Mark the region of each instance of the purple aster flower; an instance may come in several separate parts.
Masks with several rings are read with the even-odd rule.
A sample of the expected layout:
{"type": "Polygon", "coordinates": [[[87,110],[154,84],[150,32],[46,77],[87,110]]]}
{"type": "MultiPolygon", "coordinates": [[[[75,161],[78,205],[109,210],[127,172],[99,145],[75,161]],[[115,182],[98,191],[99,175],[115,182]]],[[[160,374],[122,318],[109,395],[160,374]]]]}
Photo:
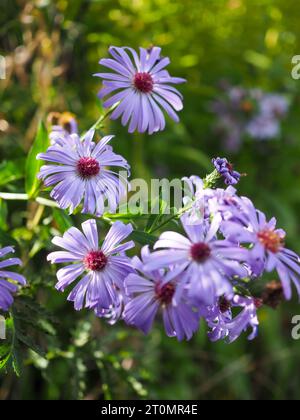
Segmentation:
{"type": "Polygon", "coordinates": [[[101,246],[99,246],[99,239],[95,220],[88,220],[82,224],[83,233],[74,227],[70,228],[62,237],[53,237],[52,243],[66,250],[50,253],[47,259],[53,263],[70,263],[72,264],[62,268],[57,272],[58,283],[56,285],[56,290],[63,291],[78,278],[81,278],[68,297],[68,300],[74,302],[74,306],[77,311],[84,307],[91,308],[97,307],[99,313],[104,309],[104,313],[114,307],[119,305],[119,292],[124,290],[124,279],[133,271],[130,259],[125,255],[125,251],[134,247],[134,243],[131,241],[121,244],[132,232],[132,226],[117,222],[113,224],[101,246]]]}
{"type": "Polygon", "coordinates": [[[125,302],[129,301],[127,297],[124,293],[124,289],[120,290],[116,290],[116,292],[114,300],[112,304],[109,309],[105,308],[104,308],[99,304],[95,307],[94,311],[96,315],[100,318],[103,318],[107,320],[107,321],[110,325],[114,325],[122,316],[124,308],[125,302]]]}
{"type": "Polygon", "coordinates": [[[161,311],[166,334],[170,337],[175,337],[180,341],[191,338],[199,326],[199,315],[188,301],[186,294],[182,294],[180,300],[175,302],[174,297],[180,280],[176,277],[169,281],[166,272],[163,270],[145,271],[144,266],[148,260],[150,255],[148,247],[144,247],[142,251],[142,260],[136,257],[132,260],[134,265],[139,274],[131,274],[126,278],[125,283],[126,292],[130,298],[125,306],[124,315],[124,319],[129,325],[133,325],[138,328],[146,334],[148,334],[153,325],[154,319],[159,311],[161,311]]]}
{"type": "MultiPolygon", "coordinates": [[[[14,272],[3,270],[7,267],[9,267],[17,265],[21,266],[22,264],[21,260],[17,258],[8,258],[0,262],[0,310],[7,311],[13,303],[13,294],[18,291],[18,284],[22,285],[26,285],[26,279],[21,275],[14,272]]],[[[0,250],[0,257],[1,259],[8,254],[16,251],[11,247],[6,247],[1,249],[0,250]]]]}
{"type": "Polygon", "coordinates": [[[261,305],[261,301],[250,297],[243,297],[235,294],[232,299],[228,299],[224,296],[217,300],[216,304],[210,307],[204,308],[201,311],[202,317],[203,315],[211,330],[208,335],[213,342],[223,339],[227,339],[229,343],[235,342],[243,332],[248,330],[248,328],[252,328],[252,332],[248,338],[250,340],[257,338],[259,322],[257,315],[257,310],[261,305]],[[234,318],[232,312],[232,308],[238,308],[242,310],[234,318]]]}
{"type": "Polygon", "coordinates": [[[58,113],[60,112],[52,112],[48,114],[47,119],[47,123],[50,127],[51,131],[59,131],[64,133],[73,134],[75,133],[78,134],[78,125],[75,117],[72,113],[68,112],[58,113]]]}
{"type": "Polygon", "coordinates": [[[186,210],[184,214],[185,214],[186,223],[191,224],[201,224],[205,218],[208,218],[210,214],[208,207],[209,198],[213,197],[213,189],[205,188],[203,181],[200,177],[196,176],[192,176],[188,178],[186,177],[182,178],[184,185],[183,191],[184,189],[183,205],[186,210]]]}
{"type": "Polygon", "coordinates": [[[225,158],[221,158],[220,157],[213,159],[212,162],[215,167],[215,168],[220,175],[224,178],[225,182],[225,184],[230,185],[234,185],[238,183],[240,181],[241,175],[239,172],[235,171],[232,164],[228,162],[229,161],[225,158]]]}
{"type": "Polygon", "coordinates": [[[276,220],[274,217],[268,222],[265,215],[254,207],[253,203],[248,198],[242,198],[240,201],[241,210],[235,214],[235,220],[225,222],[223,226],[224,235],[229,239],[240,243],[249,244],[252,246],[249,253],[249,263],[254,274],[261,275],[264,270],[271,273],[275,268],[282,283],[286,299],[291,299],[292,295],[292,291],[291,284],[294,284],[300,297],[300,259],[298,255],[285,247],[284,242],[286,234],[282,229],[276,229],[276,220]]]}
{"type": "Polygon", "coordinates": [[[269,116],[270,118],[281,119],[287,114],[289,107],[289,103],[287,99],[283,96],[278,94],[266,94],[268,95],[264,95],[260,102],[260,105],[261,113],[266,116],[269,116]]]}
{"type": "Polygon", "coordinates": [[[236,188],[230,186],[225,189],[219,188],[212,191],[212,195],[208,201],[209,214],[220,214],[223,220],[227,220],[233,218],[233,209],[238,208],[239,198],[236,193],[237,193],[236,188]]]}
{"type": "Polygon", "coordinates": [[[280,134],[280,125],[277,120],[266,115],[261,114],[256,117],[250,121],[246,128],[246,133],[253,138],[259,140],[267,140],[277,138],[280,134]]]}
{"type": "Polygon", "coordinates": [[[224,295],[230,295],[233,290],[230,280],[235,276],[242,278],[247,276],[246,269],[239,263],[247,259],[247,251],[227,241],[219,240],[217,236],[222,220],[219,215],[214,217],[213,222],[205,221],[201,224],[193,225],[189,225],[185,223],[185,217],[182,218],[183,226],[188,237],[175,232],[166,232],[162,234],[153,249],[164,249],[153,253],[145,267],[146,271],[175,266],[174,270],[168,274],[168,278],[172,278],[174,274],[182,276],[180,285],[175,296],[175,301],[179,298],[181,293],[186,286],[189,290],[188,295],[196,304],[212,305],[217,297],[224,295]]]}
{"type": "Polygon", "coordinates": [[[114,153],[111,147],[106,144],[114,137],[112,136],[105,137],[97,144],[92,141],[95,132],[91,129],[85,136],[82,141],[76,133],[70,136],[72,141],[66,142],[62,138],[62,143],[58,143],[48,148],[47,152],[38,155],[36,158],[54,163],[54,164],[42,166],[38,177],[44,181],[46,187],[56,184],[50,194],[59,204],[61,208],[65,209],[69,208],[71,214],[83,201],[83,208],[82,213],[95,214],[99,216],[103,214],[107,203],[110,212],[115,213],[121,197],[126,194],[127,181],[124,177],[113,171],[109,167],[115,167],[124,168],[125,171],[129,171],[129,166],[124,158],[114,153]]]}
{"type": "Polygon", "coordinates": [[[114,73],[99,73],[94,75],[106,80],[102,81],[104,86],[98,97],[103,98],[113,93],[111,97],[104,102],[104,107],[108,108],[120,103],[110,116],[112,120],[122,117],[122,125],[129,125],[129,132],[131,133],[137,130],[142,133],[148,131],[150,134],[165,129],[165,119],[161,107],[177,123],[179,119],[175,111],[179,111],[183,109],[182,96],[175,88],[169,85],[184,83],[184,79],[171,77],[165,67],[170,63],[170,59],[161,57],[161,49],[155,46],[149,50],[140,47],[140,56],[133,49],[126,47],[121,48],[115,47],[110,47],[109,52],[113,58],[100,60],[100,64],[114,71],[114,73]]]}

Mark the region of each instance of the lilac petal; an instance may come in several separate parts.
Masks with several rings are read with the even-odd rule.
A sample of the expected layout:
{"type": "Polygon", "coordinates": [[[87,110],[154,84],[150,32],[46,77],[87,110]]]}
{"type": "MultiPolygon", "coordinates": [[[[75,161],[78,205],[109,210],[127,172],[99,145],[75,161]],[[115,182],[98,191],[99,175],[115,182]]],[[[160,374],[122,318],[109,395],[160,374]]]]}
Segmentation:
{"type": "Polygon", "coordinates": [[[112,59],[101,59],[99,63],[104,66],[113,70],[120,74],[120,75],[125,76],[125,75],[130,78],[132,75],[130,71],[123,65],[120,64],[116,61],[112,59]]]}
{"type": "Polygon", "coordinates": [[[183,106],[181,98],[172,92],[166,89],[164,89],[160,87],[156,87],[154,88],[154,92],[155,92],[171,104],[173,108],[177,111],[181,111],[183,108],[183,106]]]}
{"type": "Polygon", "coordinates": [[[128,55],[124,49],[125,48],[111,47],[109,49],[110,54],[118,61],[125,66],[126,66],[131,73],[134,74],[136,70],[135,69],[133,65],[131,60],[128,55]]]}
{"type": "Polygon", "coordinates": [[[86,237],[90,247],[90,249],[97,250],[99,245],[99,241],[97,227],[96,220],[92,219],[90,219],[83,223],[82,224],[82,229],[86,237]]]}
{"type": "Polygon", "coordinates": [[[114,73],[96,73],[92,76],[103,78],[102,79],[114,80],[112,81],[126,82],[129,80],[128,77],[119,75],[114,73]]]}
{"type": "Polygon", "coordinates": [[[80,255],[76,255],[76,254],[70,252],[60,251],[50,253],[47,257],[47,260],[57,264],[57,263],[72,262],[79,261],[82,259],[80,255]]]}
{"type": "Polygon", "coordinates": [[[169,231],[171,232],[164,232],[154,246],[154,249],[163,248],[172,248],[177,249],[186,250],[190,249],[191,245],[192,245],[190,241],[182,235],[178,233],[169,231]]]}
{"type": "Polygon", "coordinates": [[[90,280],[90,274],[88,274],[79,282],[69,295],[68,298],[69,301],[73,301],[75,310],[80,310],[83,308],[85,296],[90,280]]]}
{"type": "Polygon", "coordinates": [[[171,119],[178,123],[179,122],[179,118],[177,114],[175,113],[173,109],[164,99],[157,95],[153,93],[153,97],[163,108],[167,113],[171,119]]]}
{"type": "Polygon", "coordinates": [[[0,262],[0,269],[10,266],[12,266],[17,265],[22,266],[22,261],[20,259],[16,258],[10,258],[4,261],[0,262]]]}
{"type": "MultiPolygon", "coordinates": [[[[103,103],[103,105],[105,108],[109,108],[114,105],[118,102],[125,98],[131,91],[131,88],[127,86],[126,85],[126,89],[121,91],[114,95],[103,103]]],[[[122,87],[121,85],[120,87],[122,87]]]]}
{"type": "Polygon", "coordinates": [[[186,262],[187,256],[187,252],[185,251],[176,250],[169,252],[171,251],[156,251],[145,265],[145,270],[154,270],[165,267],[168,267],[173,264],[183,264],[186,262]]]}
{"type": "Polygon", "coordinates": [[[1,258],[6,255],[10,253],[14,253],[15,251],[13,247],[5,247],[1,249],[0,250],[0,258],[1,258]]]}
{"type": "Polygon", "coordinates": [[[125,306],[124,317],[125,322],[129,324],[129,325],[133,325],[142,330],[144,334],[148,334],[153,324],[155,316],[159,307],[159,303],[153,299],[153,293],[146,293],[133,299],[125,306]]]}
{"type": "Polygon", "coordinates": [[[166,333],[168,337],[174,337],[176,336],[176,332],[172,324],[171,317],[171,315],[172,307],[168,306],[163,311],[163,320],[166,333]]]}
{"type": "Polygon", "coordinates": [[[19,274],[13,272],[7,271],[0,271],[0,278],[7,278],[16,281],[22,285],[26,285],[27,282],[26,281],[25,277],[19,274]]]}
{"type": "Polygon", "coordinates": [[[159,60],[161,53],[161,48],[157,47],[154,47],[151,52],[148,60],[144,67],[144,71],[147,72],[151,72],[151,70],[155,63],[159,60]]]}
{"type": "Polygon", "coordinates": [[[152,68],[151,73],[151,74],[155,75],[155,73],[157,73],[170,64],[170,59],[167,57],[166,57],[161,60],[152,68]]]}
{"type": "Polygon", "coordinates": [[[125,239],[132,233],[133,229],[132,225],[130,224],[126,225],[121,222],[118,221],[113,224],[108,233],[106,237],[102,246],[102,251],[107,255],[108,255],[114,252],[114,250],[118,244],[125,239]]]}
{"type": "Polygon", "coordinates": [[[137,293],[145,293],[153,291],[155,284],[151,281],[140,276],[135,274],[130,274],[125,280],[125,288],[126,292],[129,296],[134,294],[137,293]]]}
{"type": "Polygon", "coordinates": [[[64,267],[60,269],[57,273],[57,277],[58,281],[55,287],[57,290],[62,291],[72,283],[83,273],[84,269],[84,268],[83,264],[79,263],[80,264],[75,264],[64,267]]]}

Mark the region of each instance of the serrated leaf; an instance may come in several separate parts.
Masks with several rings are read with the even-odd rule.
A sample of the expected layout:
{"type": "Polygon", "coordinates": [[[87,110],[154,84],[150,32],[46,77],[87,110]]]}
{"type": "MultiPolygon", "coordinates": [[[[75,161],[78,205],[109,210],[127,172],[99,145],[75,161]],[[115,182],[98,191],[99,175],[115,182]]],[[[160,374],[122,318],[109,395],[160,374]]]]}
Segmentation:
{"type": "Polygon", "coordinates": [[[37,193],[39,188],[40,182],[37,178],[37,175],[42,165],[42,161],[36,159],[38,154],[46,151],[49,142],[48,137],[48,133],[45,125],[41,122],[38,129],[37,134],[31,149],[28,156],[26,163],[26,171],[25,188],[26,192],[30,198],[34,197],[37,193]]]}

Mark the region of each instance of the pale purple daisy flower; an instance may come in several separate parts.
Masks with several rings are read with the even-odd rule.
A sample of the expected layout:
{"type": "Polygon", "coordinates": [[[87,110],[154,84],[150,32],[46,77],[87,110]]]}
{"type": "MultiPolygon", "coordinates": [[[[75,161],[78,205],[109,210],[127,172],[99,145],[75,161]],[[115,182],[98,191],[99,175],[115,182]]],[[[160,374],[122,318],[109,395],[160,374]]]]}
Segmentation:
{"type": "Polygon", "coordinates": [[[287,99],[282,95],[276,94],[268,94],[264,95],[260,102],[260,106],[261,112],[263,115],[268,116],[271,118],[280,119],[284,118],[288,111],[289,107],[289,103],[287,99]]]}
{"type": "Polygon", "coordinates": [[[126,193],[127,180],[125,175],[119,174],[108,168],[113,167],[124,168],[126,175],[130,167],[123,157],[114,153],[108,143],[114,136],[105,137],[97,144],[92,141],[94,134],[94,130],[90,130],[81,141],[77,133],[70,136],[72,141],[68,142],[58,143],[48,148],[47,152],[39,154],[36,158],[54,163],[54,164],[42,166],[38,178],[43,179],[46,187],[56,184],[49,195],[58,202],[61,208],[68,209],[68,207],[71,214],[80,204],[83,199],[83,208],[82,213],[95,214],[100,217],[104,212],[107,204],[109,212],[115,213],[120,200],[126,193]]]}
{"type": "Polygon", "coordinates": [[[233,186],[229,186],[225,189],[219,188],[212,191],[212,196],[209,198],[208,203],[209,214],[220,214],[223,220],[227,220],[233,218],[233,209],[238,208],[239,198],[237,195],[237,190],[233,186]]]}
{"type": "Polygon", "coordinates": [[[241,175],[239,172],[235,171],[232,164],[228,162],[227,158],[222,158],[218,157],[213,159],[212,162],[214,166],[217,171],[224,179],[225,184],[230,185],[234,185],[238,183],[240,181],[241,175]]]}
{"type": "Polygon", "coordinates": [[[279,121],[267,115],[260,114],[250,121],[246,128],[246,133],[253,138],[259,140],[267,140],[277,138],[280,134],[280,126],[279,121]]]}
{"type": "Polygon", "coordinates": [[[257,310],[261,305],[261,301],[251,297],[245,297],[238,295],[234,295],[230,300],[223,296],[219,299],[213,307],[202,308],[201,313],[211,330],[208,335],[211,341],[213,342],[224,339],[231,343],[238,339],[241,334],[250,328],[253,330],[247,339],[252,340],[256,338],[258,334],[258,329],[259,323],[257,315],[257,310]],[[239,308],[241,311],[234,317],[232,312],[232,308],[239,308]]]}
{"type": "Polygon", "coordinates": [[[100,64],[114,71],[114,73],[99,73],[94,75],[103,79],[103,89],[99,92],[99,97],[103,98],[113,93],[111,97],[104,102],[104,107],[109,108],[119,103],[110,118],[114,120],[122,117],[122,125],[129,125],[129,132],[131,133],[137,130],[142,133],[147,131],[152,134],[165,128],[165,118],[161,108],[175,121],[179,123],[179,119],[175,111],[180,111],[183,107],[182,101],[183,97],[175,88],[169,85],[184,83],[184,79],[171,77],[165,67],[170,63],[170,59],[165,57],[161,57],[161,48],[155,47],[148,50],[140,47],[140,55],[137,54],[135,50],[127,47],[110,47],[109,52],[113,58],[100,60],[100,64]]]}
{"type": "MultiPolygon", "coordinates": [[[[0,309],[7,312],[13,303],[13,294],[17,292],[19,287],[18,284],[23,286],[26,285],[26,281],[25,277],[12,271],[2,270],[8,267],[17,265],[21,266],[22,264],[21,260],[17,258],[8,258],[0,261],[0,309]]],[[[13,247],[6,247],[1,249],[0,250],[0,257],[1,259],[10,253],[15,253],[13,247]]]]}
{"type": "Polygon", "coordinates": [[[264,270],[271,273],[275,268],[282,283],[286,299],[291,299],[292,295],[292,289],[291,284],[294,284],[300,297],[300,257],[295,253],[285,247],[284,242],[286,234],[282,229],[276,229],[276,220],[274,217],[268,222],[265,215],[254,207],[253,203],[248,199],[244,197],[240,200],[240,210],[234,215],[234,220],[230,221],[224,222],[223,229],[224,234],[228,239],[244,244],[250,244],[252,247],[249,252],[249,264],[252,270],[255,275],[261,275],[264,270]]]}
{"type": "Polygon", "coordinates": [[[247,276],[247,271],[239,262],[247,260],[247,251],[230,242],[218,239],[217,236],[222,220],[219,214],[214,217],[212,222],[205,221],[201,224],[191,225],[185,223],[185,217],[181,218],[187,237],[175,232],[164,232],[156,243],[154,249],[163,249],[152,254],[145,266],[146,271],[175,266],[174,270],[167,275],[171,278],[174,274],[182,276],[181,282],[175,295],[175,301],[179,297],[184,288],[188,287],[189,291],[189,297],[198,304],[212,305],[216,298],[224,295],[230,295],[233,290],[231,279],[236,276],[242,278],[247,276]]]}
{"type": "Polygon", "coordinates": [[[125,281],[125,288],[129,299],[125,306],[124,313],[124,318],[125,322],[138,328],[146,334],[151,330],[154,320],[158,312],[161,311],[166,334],[170,337],[175,337],[180,341],[185,339],[190,340],[199,326],[199,314],[188,301],[186,294],[182,294],[180,299],[175,303],[174,298],[179,279],[174,277],[171,281],[167,281],[167,273],[163,270],[145,271],[144,266],[148,260],[150,255],[148,247],[144,247],[142,251],[142,261],[137,256],[133,260],[133,265],[139,274],[130,274],[125,281]]]}
{"type": "Polygon", "coordinates": [[[125,303],[128,301],[128,297],[125,295],[124,290],[120,290],[122,289],[116,291],[115,297],[113,302],[109,309],[105,308],[98,304],[95,308],[94,311],[96,315],[97,316],[106,320],[110,325],[114,325],[117,321],[119,321],[122,316],[124,308],[125,303]]]}
{"type": "Polygon", "coordinates": [[[93,308],[97,307],[98,311],[109,311],[111,308],[119,305],[119,292],[124,290],[124,279],[133,271],[130,259],[125,255],[125,251],[129,250],[135,246],[133,241],[122,243],[132,232],[132,225],[126,225],[118,221],[113,224],[100,247],[96,222],[95,220],[88,220],[82,224],[83,233],[74,227],[70,228],[62,237],[54,237],[51,242],[67,251],[62,251],[54,252],[48,255],[48,260],[52,263],[72,263],[57,272],[58,283],[56,285],[56,290],[63,291],[80,277],[80,280],[69,295],[68,300],[74,302],[74,306],[77,311],[84,307],[89,308],[93,308]]]}
{"type": "Polygon", "coordinates": [[[184,192],[183,205],[185,209],[185,222],[189,224],[198,224],[202,223],[205,218],[209,217],[208,205],[208,201],[213,195],[213,190],[209,188],[205,188],[203,180],[199,176],[183,177],[182,180],[184,184],[183,190],[184,192]]]}

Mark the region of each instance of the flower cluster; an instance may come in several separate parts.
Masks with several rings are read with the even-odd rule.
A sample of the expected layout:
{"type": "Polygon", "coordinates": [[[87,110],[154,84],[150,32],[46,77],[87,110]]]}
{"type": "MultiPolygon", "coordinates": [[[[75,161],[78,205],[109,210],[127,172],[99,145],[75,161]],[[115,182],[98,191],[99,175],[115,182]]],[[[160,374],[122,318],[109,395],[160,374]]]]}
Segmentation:
{"type": "Polygon", "coordinates": [[[124,253],[135,246],[132,241],[121,243],[132,233],[132,226],[117,222],[113,225],[100,247],[95,220],[89,220],[82,225],[83,233],[73,227],[61,238],[55,237],[52,242],[65,250],[49,254],[49,260],[54,263],[72,263],[57,272],[58,282],[56,288],[61,291],[81,277],[67,299],[74,302],[75,309],[90,308],[100,317],[108,318],[112,322],[120,319],[146,333],[150,331],[157,313],[161,314],[167,335],[179,339],[190,339],[199,327],[199,319],[206,319],[211,340],[227,339],[230,343],[237,339],[244,330],[251,329],[250,339],[256,337],[258,329],[257,311],[263,304],[262,298],[251,296],[251,285],[266,272],[277,271],[286,299],[292,298],[292,283],[300,294],[300,258],[284,246],[284,232],[276,228],[275,218],[268,222],[264,214],[256,209],[249,199],[238,196],[235,189],[231,186],[226,189],[205,189],[203,182],[195,176],[189,180],[195,185],[193,202],[195,206],[201,201],[202,212],[197,215],[192,207],[181,216],[182,233],[169,231],[161,234],[151,251],[148,245],[142,249],[140,258],[136,256],[130,259],[124,253]],[[248,290],[248,294],[243,296],[238,293],[239,285],[248,290]]]}
{"type": "Polygon", "coordinates": [[[225,147],[229,150],[234,151],[238,150],[244,137],[249,137],[256,140],[269,140],[279,137],[281,132],[281,122],[288,112],[289,106],[289,102],[286,97],[280,94],[272,94],[266,93],[259,89],[248,89],[240,87],[234,87],[225,85],[224,90],[224,95],[213,103],[212,108],[218,119],[217,124],[217,131],[224,136],[225,147]]]}
{"type": "MultiPolygon", "coordinates": [[[[54,237],[52,243],[62,249],[49,254],[48,259],[53,264],[65,264],[57,272],[56,289],[61,292],[71,288],[68,298],[74,305],[75,310],[89,309],[112,324],[119,320],[148,334],[152,328],[155,319],[161,316],[166,334],[179,340],[190,339],[198,331],[201,319],[207,323],[209,339],[233,342],[245,331],[250,330],[249,340],[257,336],[258,328],[258,309],[269,301],[275,306],[283,295],[290,300],[294,286],[300,296],[300,258],[285,246],[285,232],[276,228],[276,219],[268,221],[263,213],[256,209],[249,199],[238,195],[235,187],[241,176],[226,158],[212,159],[214,171],[203,180],[197,176],[184,178],[185,192],[181,211],[173,217],[179,219],[179,231],[163,231],[152,247],[144,245],[139,256],[130,257],[127,253],[135,247],[132,225],[117,221],[111,225],[107,235],[99,235],[99,228],[95,219],[90,219],[82,223],[82,231],[73,226],[60,237],[54,237]],[[273,284],[260,297],[252,294],[252,284],[273,270],[277,273],[282,285],[273,284]],[[226,188],[214,188],[220,178],[226,183],[226,188]]],[[[102,217],[106,202],[112,214],[116,211],[125,187],[111,167],[121,168],[128,174],[129,166],[124,158],[114,153],[109,143],[113,136],[103,137],[98,143],[94,139],[94,128],[80,138],[73,120],[72,125],[57,127],[51,133],[51,146],[37,158],[50,163],[42,167],[38,176],[48,186],[54,186],[50,194],[62,208],[72,212],[82,204],[82,212],[102,217]]],[[[171,77],[165,68],[171,60],[161,56],[161,49],[154,47],[148,50],[141,48],[139,56],[132,48],[110,47],[111,59],[101,59],[100,63],[114,72],[96,74],[104,80],[100,98],[110,97],[103,103],[112,119],[121,118],[123,126],[129,124],[129,132],[135,131],[153,133],[165,128],[165,120],[162,108],[173,120],[178,121],[177,111],[182,110],[182,95],[171,85],[182,83],[183,79],[171,77]]],[[[222,117],[226,127],[231,130],[231,112],[238,119],[238,140],[242,129],[257,138],[272,138],[279,129],[279,121],[287,111],[288,105],[283,97],[235,88],[228,91],[228,101],[216,104],[215,109],[222,117]],[[259,135],[255,135],[255,127],[264,118],[264,131],[267,119],[277,126],[272,134],[259,130],[259,135]]],[[[2,298],[11,303],[9,293],[2,298]]],[[[13,279],[22,283],[21,278],[14,276],[13,279]]],[[[155,232],[162,227],[156,226],[155,232]]]]}
{"type": "MultiPolygon", "coordinates": [[[[182,179],[185,185],[182,209],[173,217],[179,220],[179,231],[163,231],[152,247],[144,245],[139,256],[129,257],[128,252],[137,246],[132,240],[133,225],[117,221],[111,225],[107,235],[100,235],[96,220],[91,218],[82,223],[80,230],[73,226],[61,236],[54,237],[52,243],[62,249],[48,254],[48,262],[64,265],[57,272],[56,289],[61,292],[71,288],[68,297],[76,310],[88,309],[112,324],[120,320],[146,334],[150,332],[156,318],[162,318],[166,334],[179,340],[190,339],[198,331],[201,319],[206,322],[211,341],[223,340],[232,343],[245,331],[250,330],[249,339],[256,338],[259,324],[258,310],[265,303],[275,308],[282,298],[291,299],[294,287],[300,297],[300,257],[285,246],[285,232],[277,228],[275,217],[269,221],[248,198],[239,196],[235,187],[242,176],[225,157],[212,159],[214,171],[204,179],[194,176],[182,179]],[[254,295],[252,285],[270,272],[276,272],[279,282],[271,282],[260,296],[254,295]],[[226,188],[216,188],[216,183],[222,179],[226,188]]],[[[171,77],[166,68],[171,60],[161,56],[161,48],[140,49],[140,55],[130,48],[110,47],[111,59],[101,59],[100,64],[110,69],[112,73],[100,73],[96,75],[103,79],[103,87],[99,94],[100,98],[108,97],[103,106],[110,109],[83,137],[79,136],[77,123],[72,113],[53,114],[48,118],[51,128],[49,149],[36,157],[48,163],[40,168],[38,177],[46,187],[53,187],[50,194],[60,207],[72,213],[80,206],[83,213],[101,217],[107,208],[110,213],[116,213],[121,199],[127,192],[130,166],[123,157],[115,153],[109,144],[114,136],[107,136],[96,142],[95,133],[107,115],[116,120],[119,116],[123,125],[129,125],[129,133],[136,131],[152,134],[165,128],[164,110],[173,120],[178,121],[177,111],[182,109],[182,95],[171,85],[183,83],[184,79],[171,77]]],[[[288,102],[281,95],[268,95],[258,90],[231,88],[226,93],[226,98],[214,104],[214,108],[227,134],[228,146],[237,147],[244,132],[256,139],[276,138],[280,130],[280,121],[288,111],[288,102]]],[[[13,304],[13,294],[26,282],[25,277],[4,269],[22,263],[17,257],[0,261],[0,309],[6,311],[13,304]]],[[[1,259],[14,250],[10,247],[0,249],[1,259]]],[[[155,226],[155,231],[161,230],[161,226],[155,226]]]]}

